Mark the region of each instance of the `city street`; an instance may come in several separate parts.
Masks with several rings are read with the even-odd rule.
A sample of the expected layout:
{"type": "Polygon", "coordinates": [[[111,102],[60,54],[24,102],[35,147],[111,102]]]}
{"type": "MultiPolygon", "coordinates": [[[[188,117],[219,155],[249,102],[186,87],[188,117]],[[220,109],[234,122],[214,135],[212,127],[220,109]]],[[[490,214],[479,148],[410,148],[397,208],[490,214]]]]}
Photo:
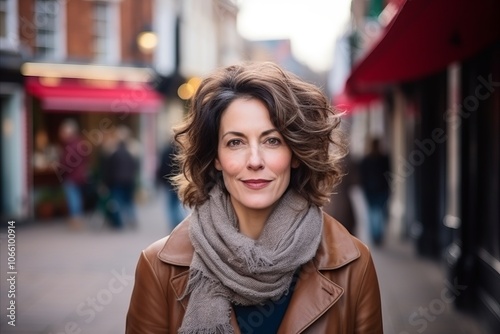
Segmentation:
{"type": "MultiPolygon", "coordinates": [[[[187,178],[204,177],[217,154],[217,175],[236,176],[254,191],[284,177],[305,184],[313,199],[316,181],[325,187],[345,174],[324,208],[370,248],[381,290],[384,334],[500,334],[500,146],[500,35],[498,27],[500,1],[393,0],[318,0],[314,1],[252,0],[1,0],[0,13],[0,334],[124,334],[137,263],[143,249],[169,234],[176,219],[168,210],[161,177],[178,173],[167,149],[182,146],[178,156],[187,178]],[[136,199],[137,219],[122,229],[117,209],[126,211],[136,199]],[[256,160],[265,169],[257,181],[243,172],[245,166],[253,168],[256,160]],[[238,134],[219,145],[219,132],[238,134]],[[271,128],[279,137],[276,141],[265,137],[271,128]],[[286,160],[292,153],[292,173],[286,160]],[[102,211],[115,223],[105,222],[102,211]]],[[[347,291],[334,310],[343,312],[358,284],[356,280],[374,282],[351,274],[348,285],[335,275],[347,291]]],[[[256,230],[255,219],[248,223],[239,212],[241,231],[256,230]]],[[[345,244],[329,241],[335,253],[346,259],[345,244]]],[[[346,329],[344,320],[333,315],[332,322],[346,329]]],[[[249,194],[251,205],[268,205],[249,194]]],[[[198,195],[188,196],[190,203],[198,203],[198,195]]],[[[354,271],[336,266],[340,274],[354,271]]],[[[196,187],[211,188],[211,180],[196,187]]],[[[367,298],[356,298],[355,308],[367,298]]],[[[248,198],[236,199],[244,207],[248,198]]]]}
{"type": "MultiPolygon", "coordinates": [[[[71,230],[61,221],[38,222],[26,227],[18,227],[16,237],[17,253],[16,257],[17,271],[15,286],[16,291],[15,328],[6,323],[11,320],[6,316],[8,286],[6,261],[7,235],[2,230],[1,239],[2,260],[1,265],[2,279],[1,292],[1,333],[49,333],[53,334],[80,333],[118,334],[124,332],[125,317],[132,288],[135,265],[141,250],[153,241],[165,235],[168,231],[163,204],[163,197],[159,197],[138,206],[139,223],[138,230],[113,231],[107,228],[100,229],[99,217],[90,215],[87,229],[80,231],[71,230]]],[[[454,311],[450,301],[454,293],[459,293],[461,286],[453,290],[449,283],[445,281],[442,268],[436,262],[415,258],[411,245],[392,238],[382,249],[373,249],[373,255],[377,269],[383,298],[384,326],[386,334],[409,334],[416,333],[439,334],[476,334],[485,333],[474,320],[463,314],[454,311]]],[[[359,237],[364,238],[362,230],[359,237]]]]}

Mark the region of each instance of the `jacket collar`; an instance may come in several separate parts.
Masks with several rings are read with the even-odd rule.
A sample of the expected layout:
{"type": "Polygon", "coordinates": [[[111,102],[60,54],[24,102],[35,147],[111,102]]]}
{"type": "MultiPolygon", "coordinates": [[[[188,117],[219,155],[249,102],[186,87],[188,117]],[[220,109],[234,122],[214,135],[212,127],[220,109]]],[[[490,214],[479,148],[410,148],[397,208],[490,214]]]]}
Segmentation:
{"type": "Polygon", "coordinates": [[[189,217],[175,227],[175,229],[169,235],[163,247],[158,254],[158,258],[163,262],[179,266],[190,266],[194,252],[194,249],[191,243],[189,235],[189,217]]]}
{"type": "MultiPolygon", "coordinates": [[[[289,305],[277,334],[301,333],[338,301],[344,292],[344,288],[333,282],[321,273],[320,270],[330,270],[340,268],[355,260],[360,256],[360,252],[354,243],[352,237],[343,226],[325,213],[321,243],[314,258],[303,266],[289,305]]],[[[189,217],[174,229],[158,254],[159,260],[173,265],[189,267],[193,256],[194,250],[189,238],[189,217]]],[[[178,300],[182,296],[187,286],[189,271],[187,270],[171,278],[171,285],[178,300]]],[[[230,320],[236,334],[240,333],[233,310],[230,320]]],[[[185,309],[187,306],[189,296],[179,301],[185,309]]]]}
{"type": "MultiPolygon", "coordinates": [[[[328,270],[340,268],[356,259],[360,256],[360,252],[354,243],[351,236],[344,227],[333,218],[326,214],[323,215],[324,220],[322,236],[322,240],[314,258],[314,261],[318,270],[328,270]]],[[[164,246],[158,254],[159,259],[163,262],[179,266],[189,266],[193,257],[194,249],[190,241],[189,234],[189,217],[174,229],[168,238],[164,246]]]]}

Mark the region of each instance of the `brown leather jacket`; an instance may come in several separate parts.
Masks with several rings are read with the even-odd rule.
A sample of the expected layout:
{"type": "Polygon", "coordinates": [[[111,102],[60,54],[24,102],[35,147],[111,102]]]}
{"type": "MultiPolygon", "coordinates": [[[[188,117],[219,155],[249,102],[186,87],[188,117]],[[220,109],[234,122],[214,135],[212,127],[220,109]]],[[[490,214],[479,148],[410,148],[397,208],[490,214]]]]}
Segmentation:
{"type": "MultiPolygon", "coordinates": [[[[292,298],[280,326],[278,334],[309,333],[383,333],[380,295],[376,273],[368,248],[357,239],[350,235],[343,226],[325,213],[322,241],[314,258],[302,267],[292,298]]],[[[126,322],[126,333],[131,334],[176,333],[181,324],[188,300],[178,301],[186,287],[193,250],[188,233],[189,221],[184,221],[169,236],[154,243],[142,252],[137,266],[134,286],[126,322]]],[[[231,320],[236,334],[240,333],[233,311],[231,320]]]]}

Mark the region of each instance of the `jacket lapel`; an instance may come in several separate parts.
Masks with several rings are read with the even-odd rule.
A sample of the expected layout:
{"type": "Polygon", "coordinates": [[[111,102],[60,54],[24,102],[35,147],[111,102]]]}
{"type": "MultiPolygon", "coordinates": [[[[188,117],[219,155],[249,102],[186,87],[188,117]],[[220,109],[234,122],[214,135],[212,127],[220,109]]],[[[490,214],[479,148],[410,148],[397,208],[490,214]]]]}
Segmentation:
{"type": "Polygon", "coordinates": [[[181,300],[180,299],[187,287],[189,276],[189,267],[193,256],[194,250],[189,237],[189,225],[186,220],[185,220],[174,229],[168,237],[163,247],[158,254],[158,258],[163,262],[182,267],[186,267],[186,270],[170,278],[170,283],[172,288],[176,295],[176,299],[180,301],[185,310],[190,296],[187,296],[181,300]]]}
{"type": "Polygon", "coordinates": [[[344,292],[343,288],[339,286],[322,275],[317,269],[311,260],[302,269],[289,305],[277,334],[284,334],[299,333],[303,331],[337,302],[344,292]]]}
{"type": "Polygon", "coordinates": [[[185,290],[186,290],[189,277],[189,272],[187,269],[186,271],[182,273],[171,278],[170,283],[174,292],[176,296],[176,300],[180,301],[185,311],[189,298],[189,296],[185,296],[187,297],[181,299],[181,296],[183,296],[185,290]]]}
{"type": "Polygon", "coordinates": [[[314,258],[302,267],[299,278],[291,299],[290,303],[280,326],[278,334],[290,334],[301,333],[336,303],[341,298],[345,289],[321,274],[320,270],[334,270],[342,267],[355,260],[360,257],[360,252],[352,240],[352,237],[343,226],[330,216],[324,214],[324,221],[322,239],[319,247],[314,258]]]}

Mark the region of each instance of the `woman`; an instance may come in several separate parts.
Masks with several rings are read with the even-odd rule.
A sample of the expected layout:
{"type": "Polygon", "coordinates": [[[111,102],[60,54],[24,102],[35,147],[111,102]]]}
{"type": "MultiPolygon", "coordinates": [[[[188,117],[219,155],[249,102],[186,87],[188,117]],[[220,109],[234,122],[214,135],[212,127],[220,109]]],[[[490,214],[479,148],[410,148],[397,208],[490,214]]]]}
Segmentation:
{"type": "Polygon", "coordinates": [[[320,90],[271,63],[250,63],[221,69],[203,81],[194,97],[185,123],[175,130],[180,149],[178,157],[182,173],[174,178],[183,203],[193,208],[193,212],[169,236],[154,243],[143,251],[137,266],[135,284],[127,317],[127,333],[382,333],[380,298],[376,273],[368,249],[336,221],[322,212],[321,207],[328,199],[332,188],[342,178],[338,162],[345,154],[345,146],[337,135],[340,118],[332,112],[328,101],[320,90]]]}

